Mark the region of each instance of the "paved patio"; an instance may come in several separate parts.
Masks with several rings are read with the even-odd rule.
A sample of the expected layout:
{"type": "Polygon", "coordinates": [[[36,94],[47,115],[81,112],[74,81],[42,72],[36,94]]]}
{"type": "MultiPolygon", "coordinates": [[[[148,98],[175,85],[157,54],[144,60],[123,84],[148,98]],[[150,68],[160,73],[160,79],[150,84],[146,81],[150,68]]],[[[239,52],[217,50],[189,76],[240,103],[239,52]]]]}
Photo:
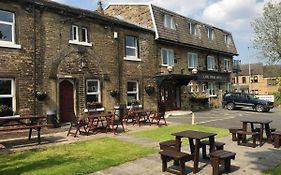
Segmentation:
{"type": "MultiPolygon", "coordinates": [[[[280,149],[276,149],[270,144],[265,143],[262,147],[252,148],[241,146],[237,146],[237,143],[232,141],[230,136],[218,139],[215,139],[226,143],[225,150],[233,151],[237,153],[235,160],[232,160],[232,172],[228,174],[236,175],[245,174],[261,174],[260,172],[281,162],[281,153],[280,149]]],[[[0,149],[2,151],[13,151],[37,148],[40,147],[47,147],[56,144],[64,144],[78,141],[104,137],[104,136],[111,137],[155,148],[159,148],[159,143],[150,140],[134,137],[125,133],[117,134],[119,135],[101,133],[94,135],[87,136],[79,135],[79,137],[66,137],[66,131],[62,132],[44,135],[42,137],[42,145],[37,145],[36,138],[33,139],[28,146],[26,144],[28,143],[26,137],[19,139],[11,139],[1,140],[0,143],[4,143],[7,149],[0,149]]],[[[161,172],[161,161],[159,155],[155,154],[150,156],[125,163],[121,165],[93,173],[91,175],[164,175],[171,174],[166,172],[165,173],[161,172]]],[[[200,160],[199,166],[200,170],[197,174],[200,175],[204,175],[211,174],[212,170],[209,161],[204,160],[200,160]]],[[[128,125],[126,128],[128,132],[138,130],[144,130],[158,127],[156,126],[140,126],[142,127],[128,125]]],[[[192,161],[186,162],[186,174],[192,174],[192,161]]],[[[188,152],[189,150],[187,145],[183,145],[183,150],[188,152]]]]}

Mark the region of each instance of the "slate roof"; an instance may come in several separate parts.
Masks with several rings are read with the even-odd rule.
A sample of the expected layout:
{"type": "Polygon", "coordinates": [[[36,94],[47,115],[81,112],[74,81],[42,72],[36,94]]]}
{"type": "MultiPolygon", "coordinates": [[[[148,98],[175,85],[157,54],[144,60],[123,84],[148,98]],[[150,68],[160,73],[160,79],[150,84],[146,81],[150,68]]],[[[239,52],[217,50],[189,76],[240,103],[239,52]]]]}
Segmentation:
{"type": "Polygon", "coordinates": [[[161,39],[163,39],[190,45],[195,46],[203,47],[209,49],[220,51],[236,55],[237,51],[233,41],[232,40],[232,45],[227,46],[224,41],[224,34],[228,34],[232,36],[231,33],[226,31],[195,20],[181,15],[177,13],[168,10],[154,5],[152,5],[153,14],[155,19],[155,22],[157,27],[158,37],[161,39]],[[163,19],[164,14],[168,14],[174,17],[176,25],[176,30],[170,29],[164,27],[163,19]],[[200,31],[201,35],[197,36],[190,34],[189,27],[189,22],[195,23],[200,27],[200,31]],[[207,37],[207,28],[211,28],[214,30],[215,36],[214,40],[209,40],[207,37]]]}
{"type": "Polygon", "coordinates": [[[99,20],[99,21],[111,24],[113,24],[129,28],[146,31],[147,32],[155,32],[151,30],[134,24],[126,22],[117,18],[109,16],[103,15],[102,15],[96,11],[94,11],[78,8],[59,3],[54,1],[48,0],[16,0],[21,3],[24,2],[25,2],[41,6],[47,7],[51,9],[53,9],[59,13],[61,13],[68,12],[68,13],[76,16],[81,18],[86,17],[93,19],[99,20]]]}
{"type": "Polygon", "coordinates": [[[167,42],[172,42],[173,44],[186,45],[193,48],[204,49],[209,51],[220,52],[230,55],[238,55],[237,51],[230,32],[226,31],[210,25],[203,23],[168,10],[151,4],[139,3],[113,3],[106,7],[105,10],[107,14],[113,16],[120,16],[128,22],[137,23],[141,25],[145,26],[149,28],[153,28],[156,34],[156,40],[167,42]],[[164,27],[164,15],[166,14],[170,15],[174,18],[176,26],[176,30],[171,29],[164,27]],[[190,34],[189,27],[189,22],[195,23],[199,28],[199,35],[194,35],[190,34]],[[213,40],[207,39],[207,28],[213,28],[215,36],[213,40]],[[225,42],[224,37],[225,34],[231,36],[232,44],[227,45],[225,42]],[[146,6],[146,10],[142,9],[146,6]],[[141,18],[137,16],[144,16],[141,18]],[[146,19],[147,15],[149,18],[146,19]],[[148,16],[147,11],[149,14],[148,16]]]}

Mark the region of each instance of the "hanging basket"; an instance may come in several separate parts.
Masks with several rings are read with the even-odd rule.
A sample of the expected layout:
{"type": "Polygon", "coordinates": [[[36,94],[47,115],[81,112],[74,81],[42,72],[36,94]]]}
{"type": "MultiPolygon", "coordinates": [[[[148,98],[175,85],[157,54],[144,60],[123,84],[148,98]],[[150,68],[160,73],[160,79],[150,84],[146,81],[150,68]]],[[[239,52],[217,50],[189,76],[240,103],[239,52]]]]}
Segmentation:
{"type": "Polygon", "coordinates": [[[145,89],[146,92],[149,96],[153,94],[155,90],[155,88],[154,87],[149,85],[150,86],[146,86],[145,89]]]}
{"type": "Polygon", "coordinates": [[[43,92],[37,91],[35,95],[38,101],[42,101],[46,99],[47,95],[47,92],[43,92]]]}
{"type": "Polygon", "coordinates": [[[111,90],[110,93],[111,96],[114,97],[114,98],[119,96],[119,94],[118,90],[111,90]]]}

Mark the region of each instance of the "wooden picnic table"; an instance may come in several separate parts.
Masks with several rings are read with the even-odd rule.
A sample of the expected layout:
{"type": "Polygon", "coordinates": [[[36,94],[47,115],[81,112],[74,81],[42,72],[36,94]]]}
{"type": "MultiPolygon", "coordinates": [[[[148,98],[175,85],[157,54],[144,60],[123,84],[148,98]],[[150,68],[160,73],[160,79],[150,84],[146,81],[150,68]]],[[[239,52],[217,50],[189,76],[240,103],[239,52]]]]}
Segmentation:
{"type": "Polygon", "coordinates": [[[88,131],[87,132],[89,133],[91,131],[95,132],[97,129],[101,128],[105,129],[109,126],[107,126],[109,122],[109,119],[110,121],[113,117],[113,114],[109,113],[111,114],[98,113],[100,114],[90,114],[87,116],[88,120],[88,124],[87,127],[88,131]],[[104,123],[105,122],[107,123],[104,123]]]}
{"type": "Polygon", "coordinates": [[[127,114],[132,116],[132,119],[133,125],[138,124],[140,127],[142,122],[144,123],[147,122],[150,124],[150,120],[149,116],[151,115],[153,111],[151,110],[138,109],[138,110],[129,111],[129,114],[127,114]]]}
{"type": "Polygon", "coordinates": [[[15,116],[10,116],[0,117],[0,132],[14,131],[19,130],[29,129],[29,135],[28,140],[32,139],[31,138],[32,132],[33,129],[37,131],[38,144],[42,143],[41,142],[40,133],[42,127],[48,127],[52,125],[42,123],[46,121],[46,117],[44,116],[39,116],[35,115],[23,116],[17,115],[15,116]]]}
{"type": "Polygon", "coordinates": [[[214,133],[210,133],[198,131],[188,130],[179,132],[176,133],[172,133],[173,136],[176,136],[176,146],[175,146],[178,151],[181,151],[181,138],[188,138],[190,147],[191,155],[193,155],[193,159],[194,163],[193,168],[193,172],[194,174],[198,172],[199,170],[198,168],[199,158],[200,140],[203,139],[207,138],[209,139],[210,147],[210,153],[214,151],[215,149],[215,144],[214,146],[215,139],[214,137],[218,134],[214,133]],[[194,142],[195,139],[195,144],[194,142]]]}
{"type": "Polygon", "coordinates": [[[267,138],[267,142],[271,143],[272,139],[271,141],[271,133],[269,124],[273,121],[271,120],[264,120],[253,119],[249,120],[241,120],[242,124],[242,130],[246,132],[247,132],[247,127],[249,122],[251,128],[251,132],[255,132],[255,129],[254,124],[258,124],[260,125],[259,136],[260,146],[262,146],[264,142],[263,141],[263,136],[264,130],[265,130],[267,138]]]}

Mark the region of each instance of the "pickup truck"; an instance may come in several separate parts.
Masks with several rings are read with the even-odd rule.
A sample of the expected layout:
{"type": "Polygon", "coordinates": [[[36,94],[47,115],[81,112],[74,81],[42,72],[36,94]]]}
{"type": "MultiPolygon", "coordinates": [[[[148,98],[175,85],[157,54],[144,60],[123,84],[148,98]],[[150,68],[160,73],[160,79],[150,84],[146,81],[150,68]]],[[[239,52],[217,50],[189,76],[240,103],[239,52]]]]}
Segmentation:
{"type": "Polygon", "coordinates": [[[245,93],[240,93],[237,92],[233,93],[228,93],[224,94],[222,104],[223,108],[225,108],[225,106],[228,110],[232,110],[239,107],[251,107],[258,112],[268,112],[274,107],[273,102],[268,101],[264,100],[261,100],[255,97],[254,95],[245,93]]]}

